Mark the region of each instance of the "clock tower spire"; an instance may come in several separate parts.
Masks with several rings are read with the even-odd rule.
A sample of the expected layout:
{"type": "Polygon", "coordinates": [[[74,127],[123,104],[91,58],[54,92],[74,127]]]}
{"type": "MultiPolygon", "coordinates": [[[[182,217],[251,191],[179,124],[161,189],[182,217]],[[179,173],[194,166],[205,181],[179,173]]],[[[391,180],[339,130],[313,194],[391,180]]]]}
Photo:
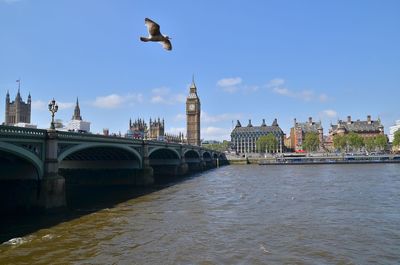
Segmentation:
{"type": "Polygon", "coordinates": [[[187,127],[187,140],[188,144],[200,146],[200,117],[201,109],[200,100],[197,94],[197,88],[194,81],[194,77],[193,75],[192,83],[190,87],[190,91],[186,101],[186,105],[187,127]]]}

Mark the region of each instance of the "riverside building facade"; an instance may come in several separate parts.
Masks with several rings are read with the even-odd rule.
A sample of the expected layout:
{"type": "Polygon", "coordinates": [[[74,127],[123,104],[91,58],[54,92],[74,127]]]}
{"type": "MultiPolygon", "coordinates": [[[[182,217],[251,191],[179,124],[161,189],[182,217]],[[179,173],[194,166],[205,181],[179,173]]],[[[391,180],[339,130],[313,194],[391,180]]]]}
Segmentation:
{"type": "Polygon", "coordinates": [[[322,150],[324,146],[323,128],[321,122],[322,121],[317,122],[313,121],[311,116],[308,120],[307,122],[297,122],[296,118],[295,120],[294,118],[294,126],[291,128],[290,133],[291,148],[295,151],[299,151],[303,150],[303,142],[307,133],[314,133],[318,134],[320,144],[319,149],[322,150]]]}
{"type": "Polygon", "coordinates": [[[271,133],[275,136],[278,144],[276,150],[271,150],[271,152],[276,153],[282,153],[284,146],[284,134],[282,130],[279,126],[275,118],[271,126],[267,126],[264,118],[260,126],[253,126],[250,119],[247,126],[243,127],[242,126],[239,120],[237,120],[237,124],[231,133],[231,144],[233,149],[239,154],[254,153],[258,153],[256,142],[262,136],[267,135],[271,133]]]}
{"type": "Polygon", "coordinates": [[[336,135],[344,135],[352,132],[357,134],[364,138],[373,137],[384,134],[384,127],[381,122],[379,118],[376,120],[372,120],[370,115],[367,115],[367,120],[363,121],[359,120],[353,121],[349,115],[346,121],[339,120],[337,125],[331,125],[329,133],[332,138],[336,135]]]}

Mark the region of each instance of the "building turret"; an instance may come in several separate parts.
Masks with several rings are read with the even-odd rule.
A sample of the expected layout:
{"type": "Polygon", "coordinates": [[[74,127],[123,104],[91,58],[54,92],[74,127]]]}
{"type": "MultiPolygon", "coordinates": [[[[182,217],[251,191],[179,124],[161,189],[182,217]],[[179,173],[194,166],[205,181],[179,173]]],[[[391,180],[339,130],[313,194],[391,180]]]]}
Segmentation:
{"type": "Polygon", "coordinates": [[[277,118],[276,117],[273,121],[272,126],[274,126],[278,127],[279,126],[277,122],[277,118]]]}
{"type": "Polygon", "coordinates": [[[267,126],[265,122],[265,119],[262,119],[262,122],[261,127],[266,127],[267,126]]]}
{"type": "Polygon", "coordinates": [[[247,127],[253,127],[251,123],[251,119],[249,119],[249,123],[248,123],[247,127]]]}
{"type": "Polygon", "coordinates": [[[192,83],[190,87],[190,94],[196,94],[197,97],[197,90],[194,79],[194,75],[192,78],[192,83]]]}
{"type": "Polygon", "coordinates": [[[28,97],[27,104],[31,104],[31,96],[29,91],[28,97]]]}
{"type": "Polygon", "coordinates": [[[5,108],[5,117],[4,124],[6,125],[10,122],[8,116],[9,111],[10,107],[10,97],[8,89],[7,91],[6,97],[5,108]]]}
{"type": "Polygon", "coordinates": [[[77,97],[76,104],[74,111],[74,114],[72,118],[72,120],[82,120],[82,118],[80,114],[80,110],[78,98],[77,97]]]}
{"type": "Polygon", "coordinates": [[[19,105],[22,101],[22,98],[20,94],[20,90],[18,87],[18,91],[17,94],[15,98],[15,103],[19,105]]]}
{"type": "Polygon", "coordinates": [[[370,124],[372,123],[371,116],[372,115],[367,115],[367,123],[370,124]]]}
{"type": "Polygon", "coordinates": [[[6,103],[10,103],[10,97],[9,92],[7,89],[6,99],[6,103]]]}
{"type": "Polygon", "coordinates": [[[235,127],[235,128],[240,127],[242,127],[240,122],[238,119],[235,127]]]}

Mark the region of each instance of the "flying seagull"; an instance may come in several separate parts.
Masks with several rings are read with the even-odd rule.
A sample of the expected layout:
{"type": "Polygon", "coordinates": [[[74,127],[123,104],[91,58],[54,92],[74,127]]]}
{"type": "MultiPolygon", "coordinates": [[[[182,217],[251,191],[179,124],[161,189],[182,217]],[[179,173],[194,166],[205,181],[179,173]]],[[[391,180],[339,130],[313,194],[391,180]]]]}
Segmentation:
{"type": "Polygon", "coordinates": [[[148,18],[145,18],[145,24],[147,27],[149,33],[149,37],[140,37],[140,40],[144,42],[152,41],[156,42],[160,42],[163,46],[164,49],[168,50],[172,50],[172,46],[171,44],[170,39],[166,34],[165,36],[161,34],[160,30],[160,26],[155,22],[148,18]]]}

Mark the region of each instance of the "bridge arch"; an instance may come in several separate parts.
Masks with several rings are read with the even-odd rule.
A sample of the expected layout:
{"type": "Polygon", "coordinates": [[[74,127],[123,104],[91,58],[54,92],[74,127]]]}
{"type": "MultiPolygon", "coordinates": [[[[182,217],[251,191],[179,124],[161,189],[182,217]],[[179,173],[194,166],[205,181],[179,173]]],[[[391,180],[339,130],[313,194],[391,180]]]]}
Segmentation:
{"type": "Polygon", "coordinates": [[[200,153],[196,150],[195,150],[189,149],[191,150],[186,150],[183,155],[186,158],[200,158],[200,153]]]}
{"type": "Polygon", "coordinates": [[[161,158],[160,156],[164,155],[166,159],[167,158],[177,159],[181,159],[181,155],[180,154],[177,150],[173,148],[163,147],[158,147],[151,150],[148,155],[149,158],[153,157],[156,158],[161,158]],[[158,157],[155,157],[156,156],[158,157]]]}
{"type": "Polygon", "coordinates": [[[213,159],[217,159],[218,157],[217,153],[214,153],[213,155],[213,159]]]}
{"type": "Polygon", "coordinates": [[[8,153],[12,154],[29,162],[36,168],[38,175],[39,178],[42,178],[44,173],[44,165],[43,161],[41,161],[39,157],[33,153],[21,147],[17,146],[16,145],[3,142],[0,142],[0,152],[8,153]]]}
{"type": "Polygon", "coordinates": [[[142,167],[142,158],[139,152],[136,150],[130,147],[125,145],[121,145],[102,143],[83,143],[85,144],[80,144],[67,149],[62,153],[58,155],[58,161],[61,162],[66,158],[76,153],[78,153],[82,151],[93,149],[97,150],[102,149],[106,151],[110,151],[114,149],[114,150],[121,151],[118,155],[133,155],[133,156],[139,163],[140,167],[142,167]]]}
{"type": "Polygon", "coordinates": [[[211,159],[211,156],[210,152],[206,151],[204,152],[203,153],[203,159],[207,160],[205,159],[211,159]]]}

